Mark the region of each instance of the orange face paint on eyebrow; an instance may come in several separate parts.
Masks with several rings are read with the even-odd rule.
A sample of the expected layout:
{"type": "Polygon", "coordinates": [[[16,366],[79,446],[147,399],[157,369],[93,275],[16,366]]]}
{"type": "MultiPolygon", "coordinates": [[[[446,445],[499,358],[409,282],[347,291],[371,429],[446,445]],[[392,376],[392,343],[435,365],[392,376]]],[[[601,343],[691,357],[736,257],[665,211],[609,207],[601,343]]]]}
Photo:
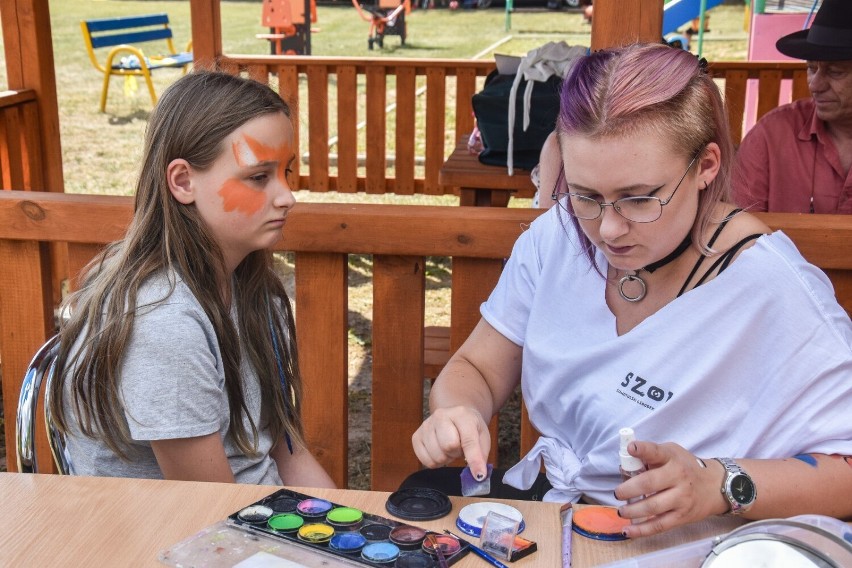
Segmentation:
{"type": "Polygon", "coordinates": [[[285,153],[286,144],[279,147],[269,146],[249,136],[244,134],[242,140],[233,144],[233,150],[237,164],[241,167],[246,167],[261,162],[271,162],[278,161],[278,166],[276,172],[278,178],[281,183],[286,183],[286,172],[289,161],[289,157],[285,153]],[[254,158],[254,161],[248,161],[254,158]]]}

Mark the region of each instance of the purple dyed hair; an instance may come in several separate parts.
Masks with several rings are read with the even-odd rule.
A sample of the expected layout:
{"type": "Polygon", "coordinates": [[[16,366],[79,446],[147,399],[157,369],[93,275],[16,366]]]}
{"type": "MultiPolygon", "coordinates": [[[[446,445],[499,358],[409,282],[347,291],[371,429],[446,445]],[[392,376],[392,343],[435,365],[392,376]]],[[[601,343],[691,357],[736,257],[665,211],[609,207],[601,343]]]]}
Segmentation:
{"type": "MultiPolygon", "coordinates": [[[[718,88],[694,55],[684,50],[661,44],[635,44],[625,47],[599,51],[586,56],[574,65],[562,85],[560,112],[557,122],[558,137],[579,135],[595,139],[626,136],[641,132],[652,132],[668,143],[672,155],[688,161],[710,142],[715,142],[720,148],[720,168],[716,177],[699,196],[698,212],[692,228],[692,239],[704,254],[711,252],[703,236],[712,219],[713,205],[720,201],[730,201],[730,177],[734,152],[723,102],[718,88]]],[[[581,242],[594,266],[594,248],[580,229],[576,218],[571,217],[581,238],[581,242]]],[[[564,176],[559,177],[560,190],[565,190],[564,176]]]]}

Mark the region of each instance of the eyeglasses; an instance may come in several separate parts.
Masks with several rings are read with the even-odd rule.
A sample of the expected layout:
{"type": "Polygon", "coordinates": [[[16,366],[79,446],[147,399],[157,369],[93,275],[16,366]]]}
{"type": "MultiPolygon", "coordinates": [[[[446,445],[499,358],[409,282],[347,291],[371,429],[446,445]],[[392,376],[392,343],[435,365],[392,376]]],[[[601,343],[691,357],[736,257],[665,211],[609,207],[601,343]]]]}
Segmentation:
{"type": "Polygon", "coordinates": [[[671,201],[700,153],[700,150],[692,159],[683,175],[669,198],[664,200],[654,196],[635,196],[621,198],[611,202],[603,202],[589,196],[576,193],[553,191],[552,198],[563,210],[577,218],[585,220],[594,220],[602,215],[605,207],[610,206],[620,215],[629,221],[639,223],[648,223],[658,220],[662,214],[662,208],[671,201]]]}

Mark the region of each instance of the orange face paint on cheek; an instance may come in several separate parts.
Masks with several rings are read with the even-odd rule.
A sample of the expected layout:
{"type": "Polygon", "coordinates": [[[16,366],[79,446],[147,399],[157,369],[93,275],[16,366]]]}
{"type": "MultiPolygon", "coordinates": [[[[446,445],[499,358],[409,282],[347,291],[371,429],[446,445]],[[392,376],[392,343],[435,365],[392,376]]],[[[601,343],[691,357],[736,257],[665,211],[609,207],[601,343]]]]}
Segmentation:
{"type": "Polygon", "coordinates": [[[225,212],[231,212],[235,210],[247,215],[252,215],[258,212],[264,204],[264,194],[254,190],[250,187],[236,179],[228,179],[223,184],[217,193],[223,199],[223,208],[225,212]]]}

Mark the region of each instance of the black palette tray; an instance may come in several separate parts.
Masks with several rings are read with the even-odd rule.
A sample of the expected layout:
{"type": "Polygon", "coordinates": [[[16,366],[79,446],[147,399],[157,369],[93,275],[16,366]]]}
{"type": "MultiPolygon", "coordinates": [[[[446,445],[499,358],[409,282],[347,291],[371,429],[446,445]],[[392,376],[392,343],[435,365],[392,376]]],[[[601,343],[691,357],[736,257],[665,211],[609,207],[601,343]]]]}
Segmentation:
{"type": "MultiPolygon", "coordinates": [[[[328,500],[285,489],[280,489],[272,494],[241,509],[228,517],[227,522],[233,526],[251,532],[259,533],[337,558],[345,560],[349,563],[386,568],[401,566],[420,566],[426,568],[437,568],[439,564],[436,557],[422,550],[420,546],[407,550],[401,546],[399,558],[389,562],[372,561],[362,557],[360,551],[346,552],[332,548],[328,543],[312,543],[299,539],[296,532],[282,532],[269,527],[266,520],[248,521],[240,517],[240,513],[253,506],[264,506],[273,509],[274,514],[291,513],[302,517],[305,523],[325,523],[324,517],[307,516],[302,514],[295,508],[297,503],[309,499],[318,499],[330,502],[333,508],[348,506],[328,500]]],[[[388,532],[399,526],[416,526],[362,511],[364,517],[360,523],[345,527],[333,526],[336,535],[342,532],[364,534],[388,532]],[[381,525],[370,529],[360,530],[371,525],[381,525]]],[[[458,538],[459,550],[451,554],[444,554],[448,565],[452,565],[465,556],[470,551],[469,542],[458,538]]],[[[386,536],[380,540],[375,538],[368,538],[368,544],[379,542],[391,542],[386,536]]],[[[432,531],[425,531],[429,534],[440,535],[432,531]]]]}

